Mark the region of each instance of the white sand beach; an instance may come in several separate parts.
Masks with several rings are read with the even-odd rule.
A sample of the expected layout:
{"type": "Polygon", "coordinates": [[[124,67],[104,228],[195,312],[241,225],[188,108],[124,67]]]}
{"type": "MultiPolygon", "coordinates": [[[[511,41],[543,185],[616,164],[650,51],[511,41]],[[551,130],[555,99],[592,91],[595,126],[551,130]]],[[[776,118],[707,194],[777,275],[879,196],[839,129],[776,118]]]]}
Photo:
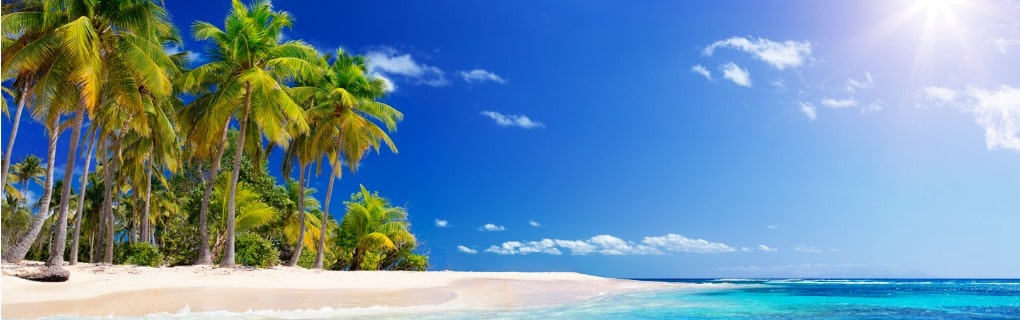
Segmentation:
{"type": "Polygon", "coordinates": [[[423,272],[371,271],[327,271],[285,267],[265,269],[225,269],[208,266],[184,266],[161,268],[83,264],[66,266],[71,272],[70,281],[57,283],[34,282],[15,277],[18,273],[30,271],[42,263],[27,262],[20,264],[6,264],[2,267],[2,318],[33,318],[58,315],[99,316],[139,316],[163,312],[174,313],[185,309],[195,312],[209,311],[296,310],[324,308],[387,307],[405,307],[428,306],[455,309],[495,308],[505,310],[576,302],[608,294],[663,288],[667,284],[596,277],[577,273],[461,272],[443,271],[423,272]]]}

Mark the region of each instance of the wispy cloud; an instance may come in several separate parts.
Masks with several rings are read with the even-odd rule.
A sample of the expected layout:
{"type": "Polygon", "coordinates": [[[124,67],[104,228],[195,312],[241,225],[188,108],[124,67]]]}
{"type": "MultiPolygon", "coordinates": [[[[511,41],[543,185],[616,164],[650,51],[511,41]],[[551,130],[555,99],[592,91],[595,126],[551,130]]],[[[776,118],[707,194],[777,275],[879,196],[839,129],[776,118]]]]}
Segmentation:
{"type": "Polygon", "coordinates": [[[761,244],[758,246],[758,250],[766,252],[777,252],[778,250],[778,248],[774,248],[761,244]]]}
{"type": "Polygon", "coordinates": [[[505,115],[501,113],[493,111],[482,111],[481,114],[492,119],[500,126],[514,126],[526,129],[539,128],[544,127],[543,123],[533,120],[525,115],[505,115]]]}
{"type": "Polygon", "coordinates": [[[858,80],[851,78],[848,79],[846,83],[845,90],[852,93],[860,89],[865,89],[874,87],[874,81],[873,77],[869,72],[865,72],[865,78],[862,80],[858,80]]]}
{"type": "Polygon", "coordinates": [[[529,223],[530,226],[535,227],[540,227],[541,225],[541,224],[533,220],[530,220],[529,223]]]}
{"type": "Polygon", "coordinates": [[[1020,89],[1003,85],[997,88],[990,89],[971,87],[965,90],[957,90],[941,87],[926,87],[922,91],[929,103],[941,106],[946,106],[958,109],[975,117],[975,121],[984,128],[985,134],[986,146],[988,150],[1007,149],[1020,152],[1020,89]]]}
{"type": "Polygon", "coordinates": [[[448,221],[446,220],[439,219],[435,219],[435,221],[434,222],[436,227],[444,228],[449,226],[448,221]]]}
{"type": "Polygon", "coordinates": [[[700,65],[695,65],[691,67],[691,72],[702,75],[704,77],[709,81],[713,81],[713,79],[710,71],[704,67],[699,64],[700,65]]]}
{"type": "Polygon", "coordinates": [[[489,223],[478,228],[479,231],[504,231],[506,227],[489,223]]]}
{"type": "Polygon", "coordinates": [[[477,83],[489,81],[504,84],[505,84],[507,80],[494,73],[483,69],[474,69],[470,71],[459,71],[458,73],[466,82],[473,83],[477,83]]]}
{"type": "Polygon", "coordinates": [[[720,69],[723,73],[724,78],[728,79],[732,81],[736,84],[741,86],[750,87],[752,86],[749,74],[747,70],[741,68],[734,63],[730,62],[720,66],[720,69]]]}
{"type": "MultiPolygon", "coordinates": [[[[193,65],[198,65],[204,62],[204,58],[202,54],[198,52],[194,51],[187,51],[185,54],[185,60],[193,65]]],[[[175,46],[167,46],[169,47],[164,47],[164,51],[169,55],[173,55],[178,54],[184,52],[181,47],[175,46]]]]}
{"type": "Polygon", "coordinates": [[[820,253],[824,251],[822,249],[810,246],[803,245],[799,245],[794,248],[795,251],[809,253],[820,253]]]}
{"type": "MultiPolygon", "coordinates": [[[[811,121],[815,121],[817,117],[816,113],[816,109],[814,105],[810,103],[802,102],[800,105],[800,111],[811,121]]],[[[773,225],[769,225],[769,229],[775,229],[773,225]]]]}
{"type": "Polygon", "coordinates": [[[880,99],[879,99],[861,108],[861,113],[863,114],[867,114],[876,112],[884,110],[884,102],[880,99]]]}
{"type": "Polygon", "coordinates": [[[822,99],[821,104],[827,107],[837,109],[854,107],[858,105],[857,99],[851,97],[851,98],[842,99],[826,98],[822,99]]]}
{"type": "Polygon", "coordinates": [[[382,50],[366,52],[367,63],[369,74],[377,77],[381,77],[391,85],[392,90],[396,90],[396,86],[392,79],[399,78],[415,85],[424,85],[438,87],[447,85],[449,82],[445,77],[445,72],[436,67],[416,62],[410,54],[401,53],[392,48],[383,48],[382,50]]]}
{"type": "Polygon", "coordinates": [[[775,230],[779,228],[778,226],[773,224],[770,224],[766,226],[766,228],[771,230],[775,230]]]}
{"type": "Polygon", "coordinates": [[[1020,44],[1020,39],[1016,39],[996,38],[993,42],[996,47],[1001,54],[1006,54],[1009,48],[1009,47],[1020,44]]]}
{"type": "Polygon", "coordinates": [[[754,250],[750,248],[745,246],[746,247],[741,247],[740,251],[743,252],[751,252],[754,250]]]}
{"type": "Polygon", "coordinates": [[[714,42],[703,50],[703,54],[707,56],[711,56],[717,48],[723,47],[736,49],[749,53],[758,59],[765,62],[779,70],[802,66],[811,55],[811,44],[806,41],[788,41],[778,42],[763,38],[751,39],[743,37],[734,37],[727,39],[714,42]]]}
{"type": "Polygon", "coordinates": [[[585,255],[595,253],[605,255],[658,255],[675,252],[702,253],[713,253],[732,252],[737,250],[725,244],[712,242],[702,239],[692,239],[676,234],[668,234],[663,236],[645,237],[639,242],[627,241],[611,235],[597,235],[587,239],[576,240],[551,239],[547,238],[537,241],[511,241],[505,242],[500,245],[493,245],[484,251],[504,255],[510,255],[536,253],[544,253],[556,255],[562,254],[561,248],[568,250],[574,255],[585,255]]]}
{"type": "Polygon", "coordinates": [[[458,245],[457,248],[458,251],[462,253],[471,254],[477,254],[478,252],[477,250],[473,249],[467,247],[462,245],[458,245]]]}

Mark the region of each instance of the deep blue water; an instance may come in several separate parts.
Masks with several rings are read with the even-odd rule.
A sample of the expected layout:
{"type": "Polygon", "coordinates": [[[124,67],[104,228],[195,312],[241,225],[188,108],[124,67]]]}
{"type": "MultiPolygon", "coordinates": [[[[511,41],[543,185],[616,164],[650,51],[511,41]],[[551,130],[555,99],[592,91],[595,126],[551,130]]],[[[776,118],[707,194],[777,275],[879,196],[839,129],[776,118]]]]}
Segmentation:
{"type": "Polygon", "coordinates": [[[553,307],[459,311],[425,308],[402,308],[330,309],[298,311],[260,311],[240,313],[213,312],[154,315],[144,318],[207,319],[346,319],[361,318],[384,319],[602,319],[1020,319],[1020,279],[846,279],[842,280],[804,279],[740,279],[694,280],[660,279],[659,281],[688,284],[682,288],[608,295],[583,302],[553,307]]]}

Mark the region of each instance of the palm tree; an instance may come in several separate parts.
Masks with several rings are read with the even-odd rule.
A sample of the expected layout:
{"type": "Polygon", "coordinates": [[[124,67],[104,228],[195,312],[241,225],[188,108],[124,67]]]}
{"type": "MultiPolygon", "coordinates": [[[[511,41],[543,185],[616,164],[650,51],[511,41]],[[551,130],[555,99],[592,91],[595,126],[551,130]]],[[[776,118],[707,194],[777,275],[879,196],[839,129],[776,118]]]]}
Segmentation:
{"type": "MultiPolygon", "coordinates": [[[[366,77],[367,68],[363,57],[351,55],[339,48],[330,66],[326,68],[325,77],[309,86],[298,87],[293,90],[296,96],[304,100],[311,100],[316,106],[308,111],[310,121],[316,128],[304,139],[316,155],[315,161],[321,163],[321,155],[325,155],[332,168],[326,196],[326,205],[323,217],[328,221],[331,197],[334,183],[337,178],[342,176],[342,166],[346,165],[352,172],[356,172],[362,158],[368,150],[373,149],[378,152],[381,144],[385,143],[393,153],[398,151],[386,132],[374,121],[382,122],[390,132],[396,129],[396,123],[404,117],[400,112],[386,104],[375,101],[385,96],[384,83],[382,79],[366,77]]],[[[313,269],[321,269],[325,245],[325,237],[320,237],[317,244],[316,258],[313,269]]],[[[325,236],[327,223],[321,223],[319,233],[325,236]]]]}
{"type": "MultiPolygon", "coordinates": [[[[44,182],[39,178],[45,176],[46,173],[41,163],[41,159],[34,155],[29,155],[13,167],[12,182],[21,184],[20,193],[25,195],[30,182],[35,182],[41,186],[44,182]]],[[[22,199],[21,204],[27,206],[26,199],[22,199]]]]}
{"type": "Polygon", "coordinates": [[[311,212],[320,209],[320,202],[312,196],[317,190],[313,188],[308,188],[303,185],[303,178],[296,181],[292,179],[287,179],[284,186],[288,196],[288,200],[287,210],[283,216],[283,232],[285,240],[293,242],[295,247],[293,254],[288,262],[288,266],[296,266],[303,248],[307,247],[311,248],[315,246],[316,240],[320,238],[321,234],[314,228],[320,225],[320,220],[311,212]],[[309,237],[305,238],[305,232],[310,228],[316,231],[309,237]]]}
{"type": "Polygon", "coordinates": [[[362,185],[359,193],[355,194],[347,204],[347,212],[341,223],[340,228],[350,236],[353,241],[353,253],[348,270],[361,270],[367,252],[376,252],[385,255],[405,246],[413,246],[416,241],[414,235],[409,232],[409,222],[407,222],[407,213],[404,208],[391,206],[387,199],[379,197],[378,193],[369,193],[366,188],[362,185]]]}
{"type": "MultiPolygon", "coordinates": [[[[286,145],[291,135],[284,129],[287,123],[297,126],[302,132],[308,129],[300,109],[283,89],[286,80],[302,77],[313,78],[317,70],[310,61],[316,55],[313,48],[299,41],[280,42],[283,28],[292,26],[288,12],[274,11],[269,1],[256,1],[247,7],[238,0],[234,0],[232,10],[226,18],[224,31],[207,22],[196,22],[192,27],[195,38],[200,41],[210,40],[216,46],[211,61],[185,74],[182,82],[185,89],[195,90],[205,87],[215,86],[216,90],[191,105],[194,109],[188,114],[200,116],[191,119],[207,117],[204,132],[216,132],[223,136],[222,132],[231,117],[236,116],[240,127],[229,187],[225,251],[220,263],[221,267],[235,267],[234,250],[234,220],[236,216],[236,193],[243,151],[247,148],[246,141],[254,146],[263,135],[278,145],[286,145]],[[249,125],[256,125],[258,130],[249,132],[249,125]]],[[[218,142],[220,150],[226,144],[225,139],[218,142]]]]}
{"type": "Polygon", "coordinates": [[[86,139],[88,147],[84,155],[85,161],[81,182],[77,210],[75,211],[74,228],[72,239],[72,244],[70,249],[69,262],[70,265],[76,265],[78,260],[82,222],[85,208],[85,197],[90,175],[89,172],[92,158],[94,157],[93,153],[95,145],[95,139],[92,135],[86,139]]]}
{"type": "MultiPolygon", "coordinates": [[[[22,236],[15,245],[3,253],[2,258],[3,262],[13,263],[17,263],[24,259],[26,255],[38,236],[50,214],[50,200],[53,195],[54,173],[57,143],[60,129],[59,116],[51,112],[48,123],[49,136],[47,166],[45,172],[45,178],[43,194],[40,200],[40,206],[32,222],[28,233],[22,236]]],[[[35,158],[35,164],[22,163],[15,166],[15,173],[22,173],[17,177],[25,182],[30,178],[35,176],[35,171],[42,169],[38,167],[38,158],[35,158]]]]}

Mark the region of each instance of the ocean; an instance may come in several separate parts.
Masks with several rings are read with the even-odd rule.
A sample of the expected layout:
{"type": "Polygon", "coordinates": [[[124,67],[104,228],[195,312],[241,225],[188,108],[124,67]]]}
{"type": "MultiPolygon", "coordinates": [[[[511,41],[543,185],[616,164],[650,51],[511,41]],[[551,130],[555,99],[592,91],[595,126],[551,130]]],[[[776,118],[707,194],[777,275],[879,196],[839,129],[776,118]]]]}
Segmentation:
{"type": "Polygon", "coordinates": [[[273,311],[252,311],[240,313],[218,312],[191,313],[186,310],[172,314],[152,315],[141,319],[173,318],[178,319],[338,319],[361,318],[386,319],[595,319],[1020,319],[1020,280],[968,279],[752,279],[718,279],[712,280],[657,279],[647,280],[689,284],[685,288],[606,295],[583,302],[552,307],[458,311],[439,308],[389,308],[325,309],[281,312],[273,311]]]}

